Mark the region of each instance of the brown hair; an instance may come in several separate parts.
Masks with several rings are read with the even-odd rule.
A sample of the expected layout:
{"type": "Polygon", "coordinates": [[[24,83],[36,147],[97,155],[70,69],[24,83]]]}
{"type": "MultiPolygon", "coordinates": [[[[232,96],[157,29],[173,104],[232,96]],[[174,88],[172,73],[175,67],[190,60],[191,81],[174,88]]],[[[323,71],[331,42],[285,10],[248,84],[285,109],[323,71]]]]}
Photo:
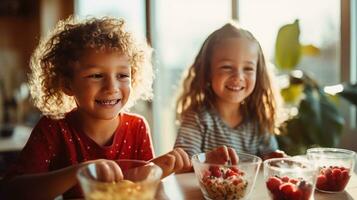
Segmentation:
{"type": "Polygon", "coordinates": [[[267,68],[262,50],[260,44],[250,32],[231,23],[227,23],[227,24],[210,34],[203,44],[192,65],[188,69],[184,77],[182,84],[182,90],[176,104],[177,115],[179,119],[189,111],[200,111],[204,109],[209,109],[214,107],[215,94],[210,86],[211,78],[211,60],[215,46],[219,42],[228,38],[245,38],[257,44],[258,48],[258,55],[256,84],[252,94],[245,99],[245,103],[241,105],[242,113],[244,118],[248,117],[258,122],[261,135],[267,130],[271,133],[275,132],[277,108],[276,94],[271,84],[271,78],[267,68]]]}
{"type": "Polygon", "coordinates": [[[74,98],[65,94],[62,89],[64,80],[72,77],[72,64],[80,59],[85,50],[92,49],[99,51],[109,50],[122,53],[128,56],[131,65],[132,83],[133,89],[128,102],[125,106],[127,108],[134,104],[137,99],[150,99],[152,96],[153,71],[151,63],[151,49],[146,43],[139,45],[134,39],[130,32],[125,30],[125,20],[107,17],[101,18],[92,18],[81,21],[69,16],[66,20],[59,21],[55,28],[46,38],[42,39],[32,55],[30,64],[31,72],[29,75],[29,85],[31,93],[35,106],[38,107],[43,114],[55,118],[61,118],[66,113],[76,107],[74,98]]]}

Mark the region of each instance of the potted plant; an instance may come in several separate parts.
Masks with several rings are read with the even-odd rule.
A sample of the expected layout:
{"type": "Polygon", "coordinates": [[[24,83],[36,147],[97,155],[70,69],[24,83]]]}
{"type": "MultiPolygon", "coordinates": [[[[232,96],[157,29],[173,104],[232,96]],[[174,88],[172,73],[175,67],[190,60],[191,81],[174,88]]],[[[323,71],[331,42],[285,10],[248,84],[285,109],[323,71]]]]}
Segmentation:
{"type": "Polygon", "coordinates": [[[330,95],[326,93],[318,83],[305,72],[301,70],[296,70],[299,64],[302,56],[309,55],[315,55],[319,53],[319,49],[311,45],[302,45],[300,42],[300,31],[299,22],[297,19],[294,23],[285,25],[278,32],[275,49],[275,64],[284,77],[288,77],[289,85],[281,89],[281,93],[286,107],[289,112],[289,118],[279,127],[280,133],[277,138],[280,148],[290,155],[304,154],[307,148],[314,146],[319,146],[334,147],[338,145],[342,132],[344,121],[342,114],[337,108],[336,104],[332,101],[330,95]]]}

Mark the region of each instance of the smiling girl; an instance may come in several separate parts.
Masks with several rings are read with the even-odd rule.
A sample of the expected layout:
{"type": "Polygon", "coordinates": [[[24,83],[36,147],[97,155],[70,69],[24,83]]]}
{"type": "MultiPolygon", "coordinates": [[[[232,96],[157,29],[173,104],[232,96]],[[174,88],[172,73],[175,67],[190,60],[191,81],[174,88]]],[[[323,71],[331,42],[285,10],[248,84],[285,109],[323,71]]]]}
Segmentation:
{"type": "Polygon", "coordinates": [[[180,122],[175,146],[183,149],[191,156],[196,153],[209,151],[219,146],[225,145],[239,152],[260,155],[263,159],[284,156],[284,153],[278,150],[277,142],[273,134],[277,124],[278,105],[271,81],[260,44],[250,32],[231,23],[228,23],[211,34],[203,44],[194,62],[189,68],[183,81],[182,92],[177,101],[177,112],[180,122]]]}

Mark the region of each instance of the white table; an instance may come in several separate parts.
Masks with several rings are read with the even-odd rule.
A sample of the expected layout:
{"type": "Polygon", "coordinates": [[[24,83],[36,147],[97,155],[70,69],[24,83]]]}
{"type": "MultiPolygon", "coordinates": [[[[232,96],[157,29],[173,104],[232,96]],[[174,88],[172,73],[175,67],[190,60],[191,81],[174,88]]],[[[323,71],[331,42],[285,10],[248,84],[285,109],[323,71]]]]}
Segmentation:
{"type": "MultiPolygon", "coordinates": [[[[202,200],[203,196],[200,189],[194,173],[188,173],[184,174],[172,175],[165,178],[160,185],[156,196],[156,200],[202,200]]],[[[357,175],[354,173],[344,192],[332,194],[322,193],[315,190],[314,199],[317,200],[357,200],[357,175]]],[[[258,175],[257,181],[255,186],[250,197],[251,200],[266,200],[270,199],[263,178],[263,174],[261,170],[258,175]]]]}

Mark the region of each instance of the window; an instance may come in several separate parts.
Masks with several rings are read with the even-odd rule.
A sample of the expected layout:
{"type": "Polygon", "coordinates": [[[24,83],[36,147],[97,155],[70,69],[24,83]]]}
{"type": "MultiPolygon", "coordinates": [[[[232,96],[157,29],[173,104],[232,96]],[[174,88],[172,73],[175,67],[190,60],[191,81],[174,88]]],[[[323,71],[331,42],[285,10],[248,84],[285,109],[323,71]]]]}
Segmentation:
{"type": "Polygon", "coordinates": [[[153,45],[157,61],[155,64],[158,69],[156,78],[154,102],[153,106],[154,112],[154,135],[158,135],[153,139],[160,144],[156,152],[165,152],[172,148],[176,135],[176,130],[174,125],[175,119],[175,104],[176,96],[180,83],[182,72],[192,63],[202,44],[209,34],[220,27],[230,20],[231,16],[231,1],[227,0],[198,0],[194,1],[186,0],[157,0],[153,6],[153,25],[152,29],[153,41],[153,45]]]}
{"type": "Polygon", "coordinates": [[[340,0],[316,0],[312,1],[306,0],[272,0],[268,1],[252,0],[239,0],[239,21],[241,25],[251,31],[257,38],[260,42],[268,60],[273,62],[274,58],[274,50],[276,37],[280,27],[289,23],[293,23],[295,19],[299,19],[300,28],[301,32],[300,37],[302,44],[312,44],[320,48],[321,52],[319,56],[315,57],[310,57],[304,56],[298,68],[310,73],[321,85],[332,85],[340,82],[340,23],[341,19],[340,14],[340,0]]]}
{"type": "Polygon", "coordinates": [[[145,36],[146,25],[145,20],[145,0],[132,0],[128,1],[124,0],[107,0],[103,1],[93,0],[76,0],[75,5],[75,14],[82,18],[93,16],[91,17],[98,17],[109,16],[123,18],[126,20],[129,29],[135,33],[142,40],[145,36]]]}

